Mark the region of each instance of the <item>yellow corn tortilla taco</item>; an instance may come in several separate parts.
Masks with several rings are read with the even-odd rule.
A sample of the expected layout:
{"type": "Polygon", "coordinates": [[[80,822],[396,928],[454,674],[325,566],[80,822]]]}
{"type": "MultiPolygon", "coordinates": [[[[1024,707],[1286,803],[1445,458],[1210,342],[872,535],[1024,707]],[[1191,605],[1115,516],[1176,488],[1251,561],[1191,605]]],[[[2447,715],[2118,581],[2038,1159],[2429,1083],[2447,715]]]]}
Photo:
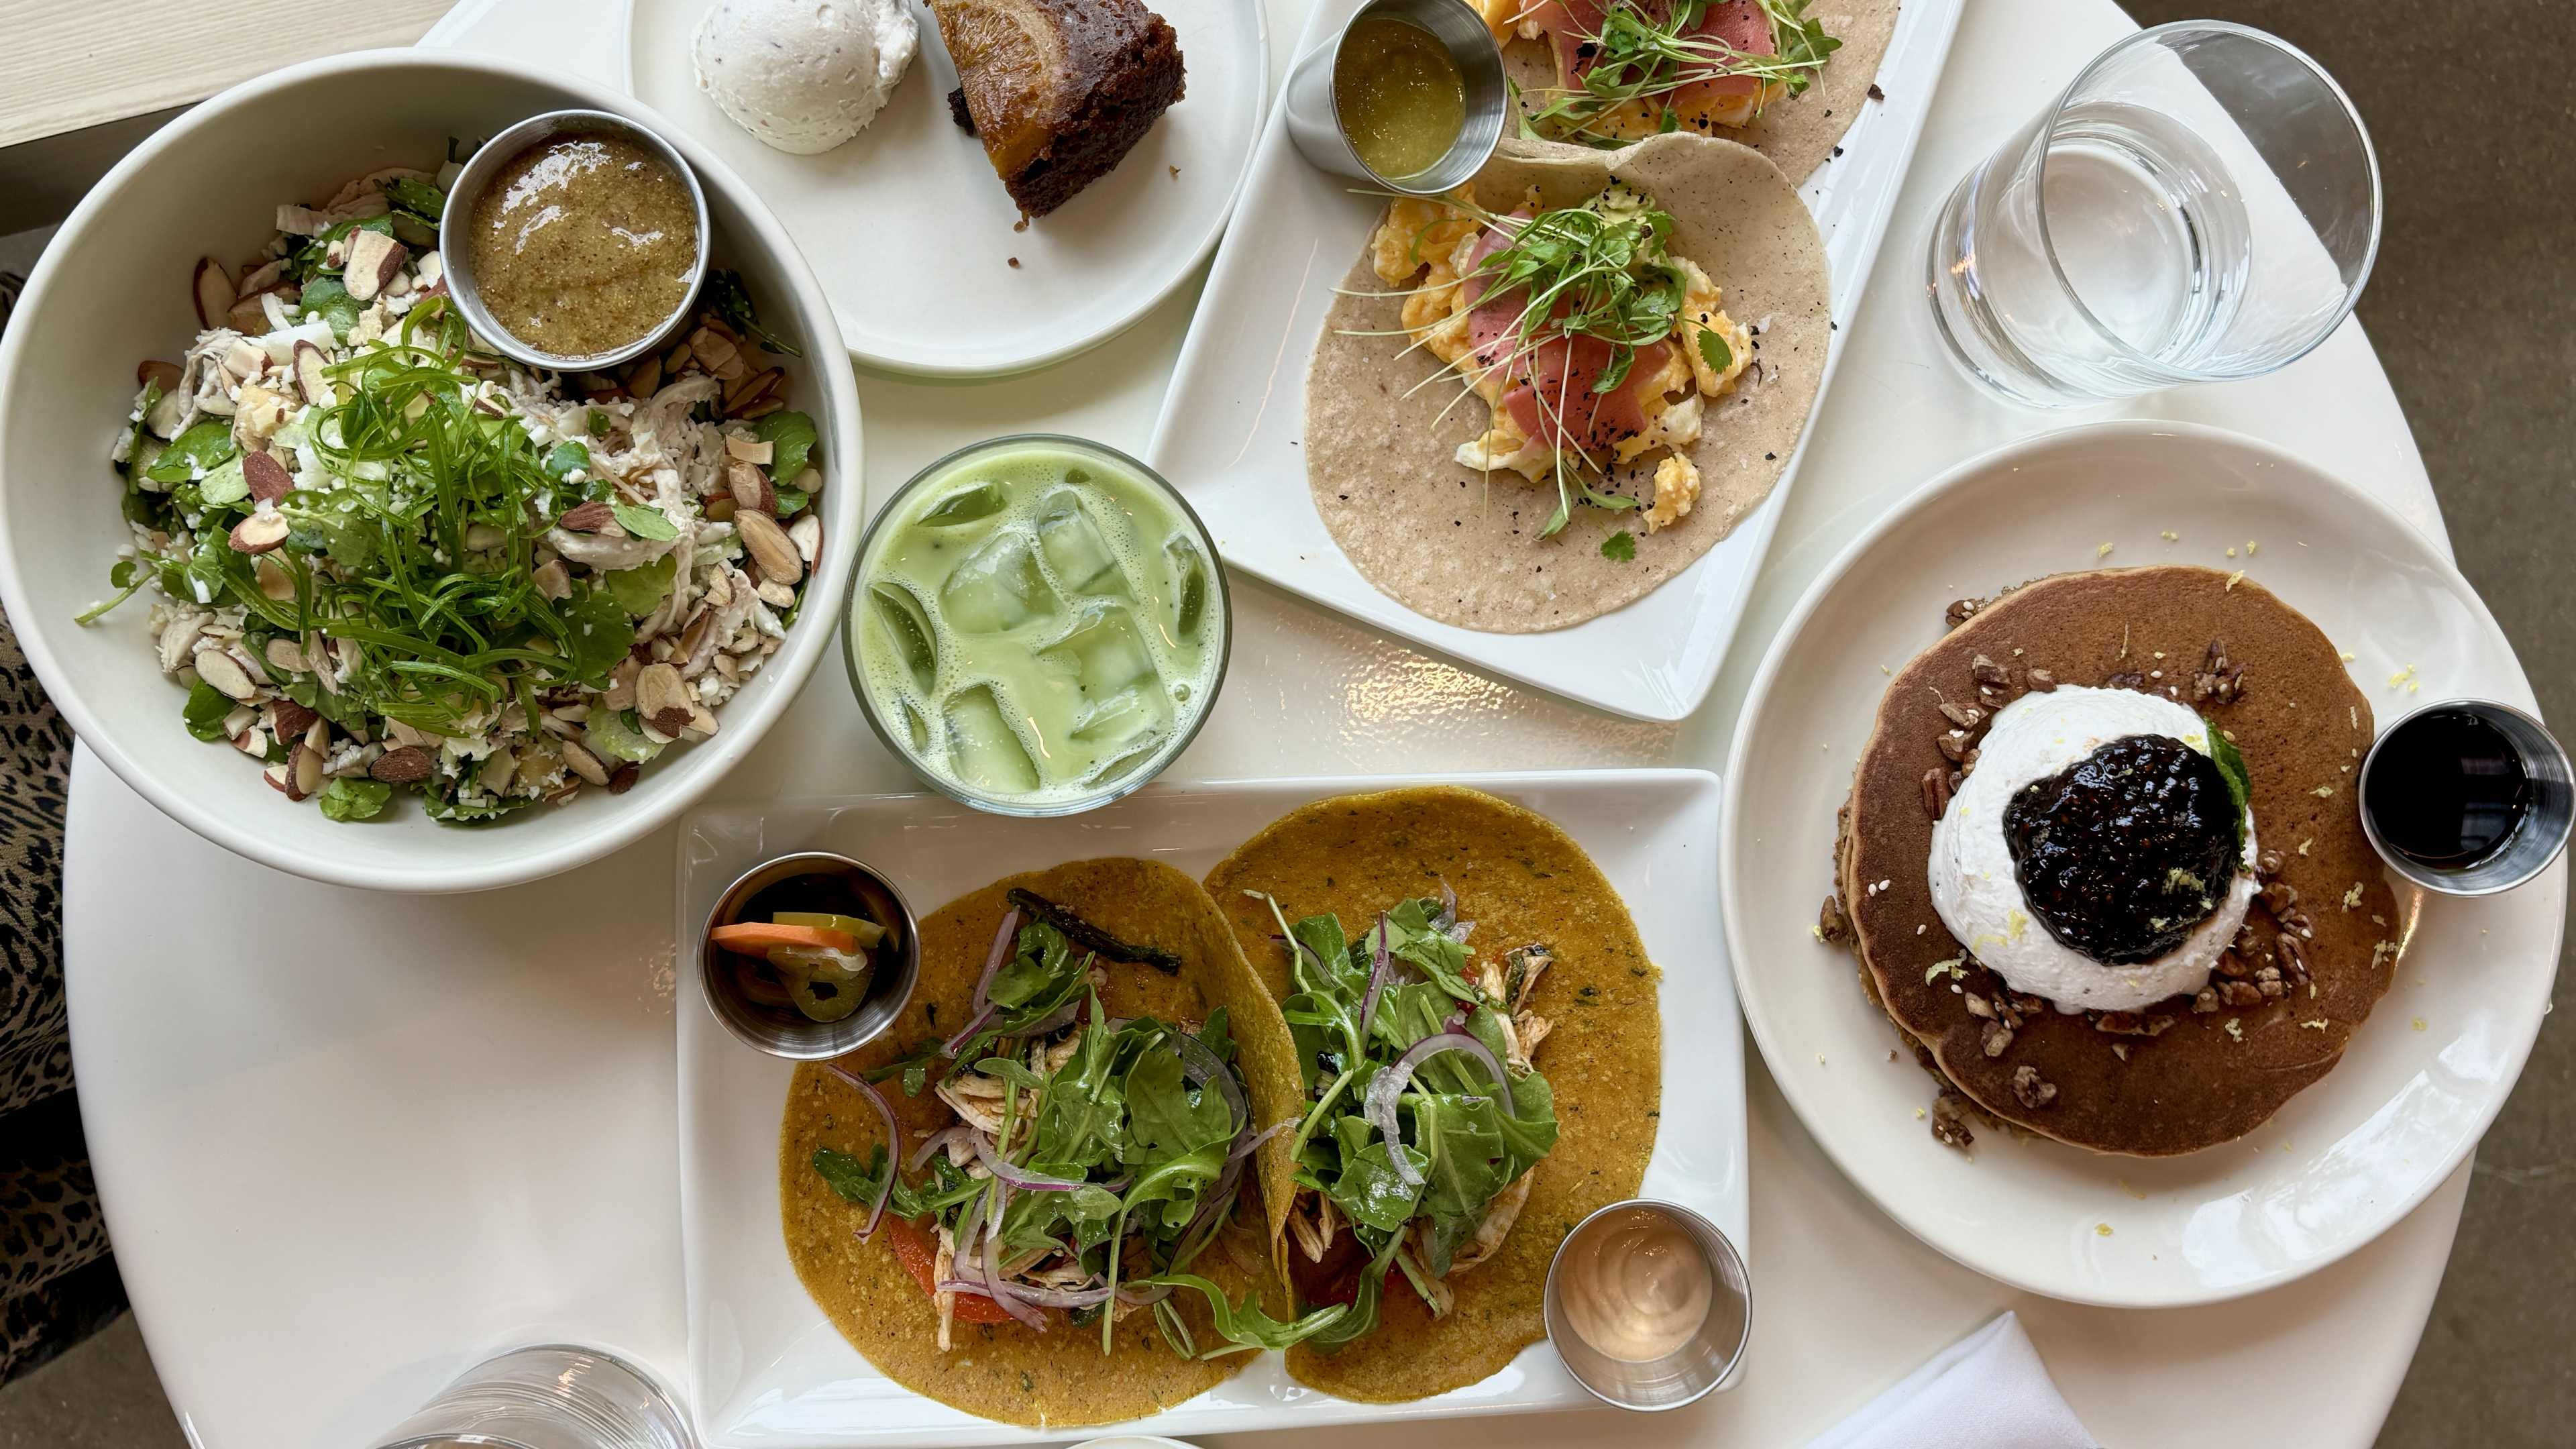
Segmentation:
{"type": "Polygon", "coordinates": [[[1828,158],[1876,91],[1876,77],[1898,21],[1898,0],[1710,0],[1685,27],[1674,27],[1672,0],[1472,0],[1503,47],[1506,74],[1516,88],[1524,115],[1551,137],[1634,141],[1664,131],[1667,110],[1679,130],[1740,142],[1763,152],[1790,178],[1802,181],[1828,158]],[[1619,79],[1641,82],[1645,93],[1612,105],[1597,105],[1584,87],[1584,73],[1607,63],[1597,39],[1610,33],[1603,21],[1619,4],[1681,41],[1661,66],[1648,59],[1620,69],[1619,79]],[[1800,63],[1829,39],[1821,67],[1800,63]],[[1722,70],[1751,72],[1719,79],[1722,70]]]}
{"type": "MultiPolygon", "coordinates": [[[[1296,1069],[1285,1025],[1204,891],[1190,877],[1154,861],[1104,858],[1011,877],[952,901],[921,920],[920,981],[903,1017],[884,1037],[837,1063],[800,1065],[785,1101],[778,1181],[785,1243],[799,1278],[830,1321],[876,1368],[907,1388],[984,1418],[1026,1426],[1092,1425],[1132,1419],[1180,1404],[1240,1370],[1248,1353],[1211,1360],[1176,1352],[1166,1333],[1167,1309],[1193,1353],[1224,1344],[1201,1294],[1174,1290],[1161,1305],[1125,1313],[1112,1327],[1106,1354],[1098,1321],[1077,1323],[1064,1308],[1039,1307],[1045,1333],[992,1312],[957,1312],[972,1296],[952,1294],[947,1350],[941,1349],[942,1313],[924,1283],[952,1280],[908,1267],[902,1246],[937,1256],[940,1244],[889,1209],[877,1235],[862,1242],[870,1193],[844,1194],[818,1165],[818,1153],[845,1176],[867,1169],[886,1139],[875,1106],[834,1068],[871,1078],[902,1127],[904,1181],[925,1184],[972,1141],[957,1138],[917,1169],[910,1162],[936,1134],[969,1124],[958,1103],[981,1110],[982,1101],[961,1087],[972,1072],[942,1082],[942,1060],[924,1060],[925,1047],[956,1040],[977,1018],[977,989],[1016,891],[1028,893],[1167,966],[1113,959],[1073,938],[1068,944],[1113,1033],[1119,1018],[1149,1018],[1197,1032],[1221,1010],[1253,1120],[1265,1128],[1295,1111],[1296,1069]],[[919,1064],[921,1092],[907,1094],[904,1064],[919,1064]]],[[[1244,1173],[1233,1213],[1189,1266],[1237,1300],[1270,1290],[1273,1273],[1264,1238],[1278,1234],[1284,1207],[1264,1215],[1255,1183],[1284,1179],[1284,1133],[1259,1149],[1282,1162],[1244,1173]]],[[[1078,1060],[1088,1000],[1078,1006],[1068,1055],[1078,1060]]],[[[1032,1032],[1027,1046],[1043,1060],[1052,1038],[1032,1032]]],[[[1197,1106],[1222,1112],[1204,1082],[1197,1106]]],[[[971,1279],[974,1266],[948,1263],[949,1275],[971,1279]]],[[[969,1042],[962,1056],[1005,1049],[969,1042]]]]}
{"type": "MultiPolygon", "coordinates": [[[[1463,936],[1469,979],[1504,978],[1506,1049],[1547,1082],[1558,1130],[1552,1147],[1489,1209],[1501,1231],[1475,1237],[1432,1288],[1447,1306],[1437,1316],[1403,1273],[1388,1275],[1373,1332],[1325,1349],[1306,1342],[1289,1349],[1288,1368],[1301,1383],[1359,1402],[1406,1402],[1483,1381],[1544,1335],[1540,1299],[1549,1262],[1566,1232],[1596,1208],[1636,1194],[1657,1135],[1660,1089],[1659,976],[1617,891],[1570,837],[1544,818],[1475,790],[1424,786],[1323,800],[1290,813],[1249,840],[1207,876],[1208,890],[1274,998],[1297,997],[1297,975],[1278,940],[1282,915],[1305,942],[1309,918],[1336,916],[1363,960],[1369,947],[1361,928],[1408,901],[1441,909],[1424,924],[1463,936]]],[[[1284,1206],[1296,1214],[1275,1244],[1308,1311],[1334,1246],[1312,1253],[1315,1195],[1285,1177],[1266,1184],[1275,1220],[1284,1206]]],[[[1398,972],[1382,993],[1380,1010],[1405,979],[1398,972]]]]}
{"type": "Polygon", "coordinates": [[[1329,311],[1308,373],[1304,440],[1311,499],[1339,548],[1376,588],[1428,618],[1486,632],[1542,632],[1582,623],[1636,600],[1679,574],[1760,505],[1789,466],[1819,394],[1831,336],[1829,280],[1820,235],[1780,168],[1743,145],[1676,132],[1616,150],[1510,140],[1461,193],[1392,201],[1329,311]],[[1517,273],[1542,244],[1615,233],[1630,239],[1620,283],[1596,266],[1572,289],[1517,273]]]}

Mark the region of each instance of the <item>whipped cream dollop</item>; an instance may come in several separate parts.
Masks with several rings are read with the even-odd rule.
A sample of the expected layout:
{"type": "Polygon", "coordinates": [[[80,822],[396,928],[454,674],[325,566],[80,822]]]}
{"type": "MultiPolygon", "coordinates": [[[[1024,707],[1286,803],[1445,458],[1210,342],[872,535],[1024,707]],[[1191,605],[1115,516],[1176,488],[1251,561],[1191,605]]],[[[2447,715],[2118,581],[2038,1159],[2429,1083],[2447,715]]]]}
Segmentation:
{"type": "Polygon", "coordinates": [[[2062,1012],[2137,1011],[2171,997],[2199,992],[2245,918],[2257,885],[2251,867],[2258,851],[2250,811],[2242,833],[2242,863],[2213,912],[2178,945],[2146,962],[2106,965],[2063,944],[2031,915],[2006,837],[2006,807],[2026,785],[2060,773],[2113,740],[2149,735],[2169,737],[2204,755],[2209,753],[2208,727],[2195,712],[2174,700],[2135,691],[2062,686],[2052,691],[2028,693],[1998,711],[1978,748],[1978,762],[1934,827],[1927,876],[1937,914],[1952,935],[2015,991],[2045,998],[2062,1012]]]}
{"type": "Polygon", "coordinates": [[[918,24],[901,0],[718,0],[706,12],[692,39],[692,56],[698,84],[734,122],[770,146],[794,154],[816,154],[843,144],[872,122],[905,73],[918,48],[918,24]]]}

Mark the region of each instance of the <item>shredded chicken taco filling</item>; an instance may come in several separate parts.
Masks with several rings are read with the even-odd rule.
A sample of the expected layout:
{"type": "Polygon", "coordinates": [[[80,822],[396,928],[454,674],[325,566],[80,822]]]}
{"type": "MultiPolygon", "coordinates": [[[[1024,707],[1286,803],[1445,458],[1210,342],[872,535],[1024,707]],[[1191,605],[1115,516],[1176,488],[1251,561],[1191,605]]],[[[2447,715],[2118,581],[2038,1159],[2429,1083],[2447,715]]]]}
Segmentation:
{"type": "Polygon", "coordinates": [[[1528,1005],[1552,958],[1546,947],[1526,944],[1476,961],[1467,945],[1474,923],[1456,920],[1454,900],[1405,899],[1354,941],[1332,914],[1280,923],[1295,992],[1282,1005],[1298,1050],[1309,1106],[1292,1139],[1295,1191],[1287,1221],[1291,1276],[1309,1318],[1347,1304],[1347,1314],[1312,1328],[1311,1341],[1325,1348],[1372,1332],[1391,1273],[1440,1317],[1452,1309],[1450,1280],[1492,1257],[1508,1236],[1558,1132],[1550,1086],[1532,1062],[1551,1029],[1528,1005]]]}

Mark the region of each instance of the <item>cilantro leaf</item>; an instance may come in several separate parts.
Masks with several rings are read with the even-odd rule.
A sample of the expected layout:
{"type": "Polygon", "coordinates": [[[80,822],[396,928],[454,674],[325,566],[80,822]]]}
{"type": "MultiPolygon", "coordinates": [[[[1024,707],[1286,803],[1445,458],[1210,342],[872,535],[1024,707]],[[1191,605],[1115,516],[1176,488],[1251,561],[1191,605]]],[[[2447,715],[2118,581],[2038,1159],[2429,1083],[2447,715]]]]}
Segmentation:
{"type": "Polygon", "coordinates": [[[1715,327],[1701,327],[1698,332],[1698,348],[1701,356],[1712,369],[1722,374],[1733,364],[1732,349],[1723,335],[1715,327]]]}
{"type": "Polygon", "coordinates": [[[1600,545],[1600,551],[1603,557],[1616,561],[1629,561],[1634,559],[1636,552],[1635,538],[1627,531],[1623,530],[1607,536],[1600,545]]]}

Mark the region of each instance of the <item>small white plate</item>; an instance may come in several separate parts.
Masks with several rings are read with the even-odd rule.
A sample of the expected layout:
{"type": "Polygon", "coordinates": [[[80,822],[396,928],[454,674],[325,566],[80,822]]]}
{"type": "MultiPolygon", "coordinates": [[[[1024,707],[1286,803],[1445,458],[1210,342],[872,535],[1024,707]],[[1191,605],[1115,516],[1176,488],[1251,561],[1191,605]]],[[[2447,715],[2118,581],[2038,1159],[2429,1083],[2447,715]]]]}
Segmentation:
{"type": "MultiPolygon", "coordinates": [[[[1707,772],[1671,770],[1444,776],[1418,780],[1339,778],[1150,787],[1109,807],[1065,820],[1001,822],[937,797],[913,795],[791,801],[699,812],[681,828],[676,939],[692,941],[723,885],[757,861],[801,848],[838,850],[887,869],[921,912],[1007,873],[1112,853],[1152,856],[1198,877],[1277,816],[1316,798],[1422,782],[1471,785],[1546,815],[1579,841],[1619,890],[1662,974],[1663,1100],[1690,1108],[1664,1117],[1642,1192],[1699,1209],[1749,1252],[1741,1035],[1708,882],[1718,821],[1719,783],[1707,772]]],[[[790,1067],[735,1043],[711,1017],[692,971],[682,970],[678,1010],[682,1237],[687,1301],[688,1391],[710,1449],[826,1449],[830,1446],[1010,1444],[1082,1439],[1097,1430],[1032,1431],[991,1423],[914,1394],[884,1378],[836,1332],[805,1293],[784,1251],[777,1198],[777,1138],[790,1067]]],[[[1175,1410],[1121,1428],[1177,1435],[1579,1407],[1593,1403],[1543,1342],[1482,1383],[1420,1403],[1354,1404],[1295,1385],[1274,1353],[1175,1410]]]]}
{"type": "MultiPolygon", "coordinates": [[[[1358,254],[1382,203],[1305,163],[1285,135],[1283,108],[1263,135],[1242,217],[1220,249],[1145,458],[1189,495],[1229,563],[1297,593],[1495,673],[1636,718],[1674,721],[1695,712],[1714,681],[1796,474],[1796,458],[1769,500],[1682,574],[1626,608],[1570,628],[1535,634],[1484,633],[1430,620],[1381,593],[1342,555],[1310,501],[1303,448],[1305,375],[1336,285],[1358,254]]],[[[1964,0],[1914,0],[1904,7],[1879,76],[1886,101],[1871,101],[1844,138],[1838,155],[1808,177],[1800,189],[1825,238],[1835,317],[1852,317],[1922,128],[1964,0]]],[[[1360,0],[1317,0],[1296,53],[1305,55],[1354,13],[1360,0]]],[[[1826,387],[1842,350],[1838,337],[1828,356],[1826,387]]]]}
{"type": "Polygon", "coordinates": [[[1973,1160],[1935,1144],[1919,1115],[1933,1085],[1857,985],[1851,956],[1810,934],[1831,883],[1835,816],[1889,675],[1939,636],[1946,603],[2043,575],[2103,566],[2176,562],[2244,572],[2312,619],[2352,660],[2348,668],[2381,720],[2448,695],[2479,695],[2534,709],[2526,677],[2485,605],[2437,549],[2373,498],[2264,443],[2213,429],[2139,421],[2077,428],[2033,438],[1963,464],[1901,502],[1819,575],[1779,632],[1753,683],[1729,761],[1721,859],[1722,906],[1746,1017],[1782,1092],[1839,1167],[1899,1223],[1962,1264],[2035,1294],[2110,1306],[2169,1306],[2217,1301],[2274,1286],[2332,1263],[2386,1230],[2452,1174],[2504,1102],[2546,1014],[2564,922],[2567,862],[2508,896],[2469,901],[2399,889],[2397,978],[2334,1070],[2247,1138],[2174,1159],[2109,1157],[1997,1130],[1979,1133],[1973,1160]]]}
{"type": "Polygon", "coordinates": [[[712,0],[630,0],[625,48],[626,88],[725,159],[774,208],[830,294],[849,350],[864,362],[911,373],[965,377],[1023,372],[1071,357],[1115,336],[1185,282],[1215,243],[1232,209],[1261,127],[1268,73],[1265,8],[1254,0],[1152,0],[1176,32],[1186,68],[1186,91],[1115,170],[1027,229],[976,140],[953,123],[946,98],[957,80],[934,21],[918,0],[906,0],[920,26],[920,52],[880,116],[855,139],[821,155],[795,156],[770,147],[736,126],[696,85],[690,39],[712,0]]]}

